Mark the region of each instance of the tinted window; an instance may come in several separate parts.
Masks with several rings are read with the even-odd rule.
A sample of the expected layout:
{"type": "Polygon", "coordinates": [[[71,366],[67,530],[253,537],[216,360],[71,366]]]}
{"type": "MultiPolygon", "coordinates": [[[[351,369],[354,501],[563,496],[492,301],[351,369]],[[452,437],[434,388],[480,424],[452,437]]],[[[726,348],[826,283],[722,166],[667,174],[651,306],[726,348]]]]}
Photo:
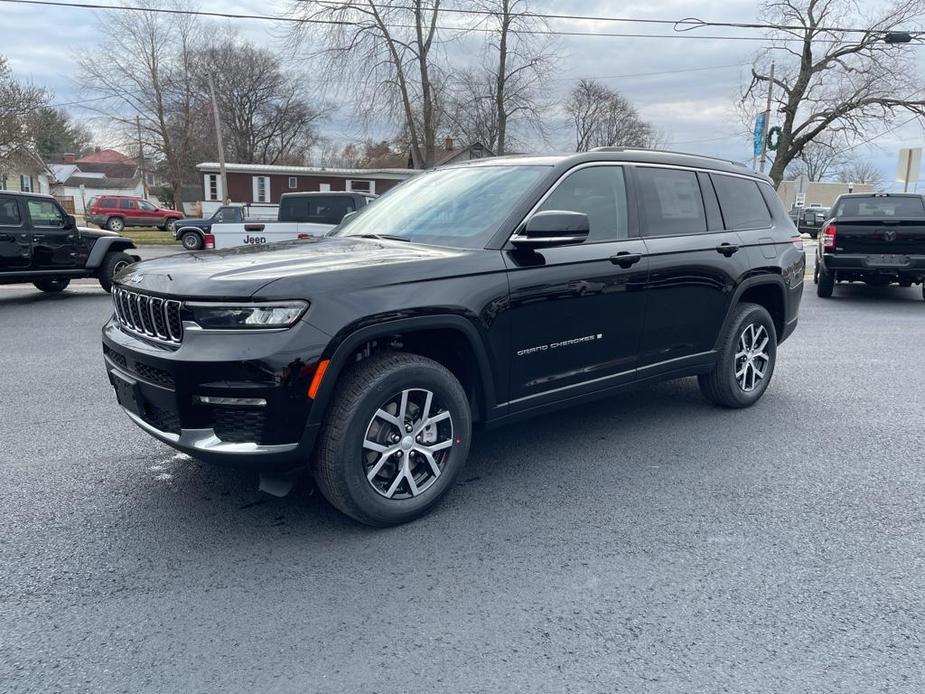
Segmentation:
{"type": "Polygon", "coordinates": [[[128,200],[119,200],[119,209],[135,209],[136,205],[134,201],[128,200]]]}
{"type": "Polygon", "coordinates": [[[925,216],[925,205],[920,197],[883,196],[879,197],[872,196],[870,197],[854,197],[841,199],[836,207],[833,217],[920,217],[925,216]]]}
{"type": "Polygon", "coordinates": [[[581,169],[570,175],[559,185],[540,207],[540,211],[554,210],[580,212],[588,216],[590,224],[589,242],[622,239],[628,237],[627,201],[623,167],[611,166],[600,166],[581,169]]]}
{"type": "Polygon", "coordinates": [[[149,211],[153,211],[157,209],[152,203],[145,201],[139,201],[138,204],[140,208],[149,211]]]}
{"type": "Polygon", "coordinates": [[[771,223],[770,213],[756,182],[742,178],[719,175],[712,176],[715,189],[718,196],[726,228],[732,230],[762,228],[769,227],[771,223]]]}
{"type": "Polygon", "coordinates": [[[60,228],[64,226],[65,222],[65,218],[58,206],[50,201],[44,200],[28,200],[27,205],[33,226],[52,227],[60,228]]]}
{"type": "Polygon", "coordinates": [[[641,168],[638,170],[640,187],[640,194],[648,225],[647,234],[651,236],[665,236],[706,232],[706,221],[703,200],[695,172],[669,169],[641,168]]]}
{"type": "Polygon", "coordinates": [[[105,208],[116,208],[116,200],[112,199],[103,199],[100,203],[100,207],[105,208]]]}
{"type": "Polygon", "coordinates": [[[350,212],[355,210],[354,199],[347,197],[339,197],[335,198],[313,198],[309,199],[309,221],[321,223],[334,224],[339,224],[343,217],[350,212]]]}
{"type": "Polygon", "coordinates": [[[10,198],[0,198],[0,225],[20,226],[21,222],[21,217],[19,207],[16,199],[10,198]]]}

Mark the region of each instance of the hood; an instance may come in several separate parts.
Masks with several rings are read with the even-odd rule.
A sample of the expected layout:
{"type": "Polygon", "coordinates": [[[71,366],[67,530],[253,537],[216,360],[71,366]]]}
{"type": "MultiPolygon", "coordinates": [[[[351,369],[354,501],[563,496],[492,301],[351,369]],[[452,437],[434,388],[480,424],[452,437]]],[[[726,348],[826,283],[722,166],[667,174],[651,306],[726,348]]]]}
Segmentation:
{"type": "Polygon", "coordinates": [[[78,232],[82,237],[96,239],[106,237],[120,237],[122,234],[102,229],[96,228],[78,227],[78,232]]]}
{"type": "Polygon", "coordinates": [[[121,274],[119,283],[129,288],[189,298],[246,299],[260,291],[261,298],[310,298],[309,294],[341,292],[470,272],[464,259],[470,259],[486,252],[420,245],[406,242],[348,237],[320,237],[310,239],[169,256],[132,265],[121,274]]]}
{"type": "Polygon", "coordinates": [[[209,225],[211,223],[211,219],[205,218],[180,218],[176,221],[178,226],[184,226],[202,228],[209,225]]]}

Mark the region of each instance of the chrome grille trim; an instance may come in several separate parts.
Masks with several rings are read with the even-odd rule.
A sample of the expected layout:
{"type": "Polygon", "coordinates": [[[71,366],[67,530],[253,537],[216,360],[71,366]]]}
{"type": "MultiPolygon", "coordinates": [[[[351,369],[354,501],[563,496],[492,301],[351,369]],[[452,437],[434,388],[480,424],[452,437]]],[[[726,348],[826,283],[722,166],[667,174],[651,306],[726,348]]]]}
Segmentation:
{"type": "Polygon", "coordinates": [[[114,287],[112,293],[115,315],[122,327],[128,331],[155,340],[175,345],[182,343],[183,331],[180,310],[182,305],[180,301],[151,296],[119,287],[114,287]]]}

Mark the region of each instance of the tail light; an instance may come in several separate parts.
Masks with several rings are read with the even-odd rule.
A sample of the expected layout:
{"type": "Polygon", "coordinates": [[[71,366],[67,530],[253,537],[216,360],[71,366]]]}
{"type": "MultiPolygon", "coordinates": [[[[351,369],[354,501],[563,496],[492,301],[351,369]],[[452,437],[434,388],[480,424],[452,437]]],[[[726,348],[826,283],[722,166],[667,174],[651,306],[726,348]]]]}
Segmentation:
{"type": "Polygon", "coordinates": [[[836,239],[837,229],[835,223],[829,222],[822,230],[822,247],[825,249],[834,249],[836,244],[836,239]]]}
{"type": "Polygon", "coordinates": [[[793,245],[799,250],[803,250],[804,246],[802,238],[798,237],[793,237],[792,240],[793,245]]]}
{"type": "Polygon", "coordinates": [[[215,249],[215,239],[214,234],[209,233],[204,235],[204,249],[215,249]]]}
{"type": "Polygon", "coordinates": [[[311,235],[307,233],[299,233],[297,237],[298,240],[307,240],[311,238],[311,235]]]}

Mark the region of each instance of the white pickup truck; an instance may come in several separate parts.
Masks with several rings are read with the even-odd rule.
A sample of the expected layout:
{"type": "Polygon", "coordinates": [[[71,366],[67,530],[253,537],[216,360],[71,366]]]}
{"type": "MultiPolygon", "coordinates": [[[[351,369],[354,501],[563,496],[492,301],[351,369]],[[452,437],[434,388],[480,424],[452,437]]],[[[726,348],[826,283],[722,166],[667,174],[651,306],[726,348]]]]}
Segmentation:
{"type": "Polygon", "coordinates": [[[373,195],[351,192],[305,192],[301,193],[288,193],[281,196],[277,221],[248,220],[238,223],[217,223],[212,225],[210,233],[205,235],[205,249],[221,249],[247,245],[260,245],[280,241],[324,235],[340,223],[344,216],[365,206],[375,199],[373,195]]]}

